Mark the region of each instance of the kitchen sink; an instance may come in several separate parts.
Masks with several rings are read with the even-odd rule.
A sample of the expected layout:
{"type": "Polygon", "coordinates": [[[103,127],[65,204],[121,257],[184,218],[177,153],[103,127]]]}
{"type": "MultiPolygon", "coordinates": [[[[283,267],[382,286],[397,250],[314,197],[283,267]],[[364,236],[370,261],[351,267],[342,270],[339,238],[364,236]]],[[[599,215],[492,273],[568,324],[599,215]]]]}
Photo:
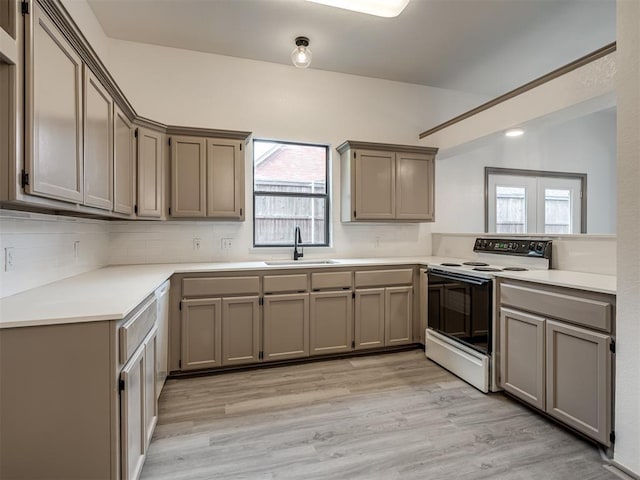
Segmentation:
{"type": "Polygon", "coordinates": [[[269,266],[282,266],[311,265],[325,265],[338,264],[339,262],[335,260],[315,260],[312,259],[308,260],[289,260],[267,261],[263,262],[269,266]]]}

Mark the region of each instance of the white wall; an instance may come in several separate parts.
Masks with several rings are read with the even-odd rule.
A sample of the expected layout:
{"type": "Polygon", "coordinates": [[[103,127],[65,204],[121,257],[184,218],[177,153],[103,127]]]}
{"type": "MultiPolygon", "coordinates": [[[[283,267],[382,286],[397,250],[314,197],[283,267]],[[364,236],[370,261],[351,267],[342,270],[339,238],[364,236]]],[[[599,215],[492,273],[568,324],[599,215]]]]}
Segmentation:
{"type": "Polygon", "coordinates": [[[108,45],[108,39],[101,25],[98,21],[93,11],[86,0],[61,0],[65,8],[69,13],[76,24],[82,32],[98,56],[108,69],[109,66],[108,45]]]}
{"type": "Polygon", "coordinates": [[[507,138],[501,134],[491,136],[463,153],[449,157],[442,155],[436,161],[436,222],[431,229],[435,232],[484,232],[485,178],[484,167],[492,167],[587,173],[587,220],[588,234],[614,234],[616,230],[616,112],[609,109],[565,122],[534,128],[525,128],[525,136],[514,138],[507,138]]]}
{"type": "Polygon", "coordinates": [[[13,248],[14,265],[12,270],[5,272],[3,256],[0,268],[0,298],[61,279],[99,268],[107,264],[109,247],[108,221],[92,220],[0,210],[0,252],[4,252],[7,247],[13,248]],[[81,242],[77,259],[74,255],[74,241],[81,242]]]}
{"type": "MultiPolygon", "coordinates": [[[[418,133],[427,126],[442,121],[483,101],[481,97],[440,89],[311,69],[301,70],[288,66],[116,40],[110,40],[111,72],[139,114],[167,124],[251,131],[255,138],[260,138],[328,144],[332,147],[332,248],[307,249],[306,256],[355,256],[422,255],[430,253],[430,224],[386,225],[382,224],[346,225],[339,222],[339,157],[334,148],[347,139],[398,144],[418,144],[418,133]]],[[[249,147],[247,154],[246,223],[184,222],[177,224],[145,224],[121,223],[116,227],[110,258],[115,263],[206,260],[236,260],[291,255],[290,249],[252,249],[252,151],[249,147]],[[220,238],[232,238],[233,249],[223,251],[220,247],[220,238]],[[193,237],[203,238],[200,252],[193,252],[193,237]],[[149,241],[152,248],[143,248],[149,241]]]]}
{"type": "Polygon", "coordinates": [[[640,231],[640,139],[638,132],[640,121],[640,32],[640,2],[633,0],[618,0],[617,5],[617,44],[620,68],[618,78],[618,179],[617,183],[618,199],[618,254],[617,258],[618,280],[617,303],[617,328],[615,428],[616,432],[615,460],[640,476],[640,274],[640,251],[639,247],[640,231]]]}

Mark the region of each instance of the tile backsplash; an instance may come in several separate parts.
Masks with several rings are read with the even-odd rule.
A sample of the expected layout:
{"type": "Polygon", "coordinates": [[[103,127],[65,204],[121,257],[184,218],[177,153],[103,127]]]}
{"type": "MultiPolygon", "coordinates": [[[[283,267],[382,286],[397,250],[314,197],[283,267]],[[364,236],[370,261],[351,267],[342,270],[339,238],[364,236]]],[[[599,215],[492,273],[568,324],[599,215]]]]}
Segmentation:
{"type": "Polygon", "coordinates": [[[108,263],[109,241],[109,223],[105,221],[37,214],[4,210],[0,210],[0,298],[61,279],[99,268],[108,263]],[[13,265],[6,268],[6,248],[11,249],[13,265]]]}

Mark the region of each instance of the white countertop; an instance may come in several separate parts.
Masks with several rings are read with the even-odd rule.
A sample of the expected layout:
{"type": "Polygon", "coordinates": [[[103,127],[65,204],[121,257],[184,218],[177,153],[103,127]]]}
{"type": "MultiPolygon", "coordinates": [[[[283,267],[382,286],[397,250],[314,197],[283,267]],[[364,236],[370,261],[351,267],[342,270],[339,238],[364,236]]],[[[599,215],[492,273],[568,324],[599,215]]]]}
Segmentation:
{"type": "Polygon", "coordinates": [[[506,272],[495,272],[496,277],[522,280],[562,287],[572,288],[614,295],[616,294],[616,276],[560,270],[533,270],[521,272],[514,271],[506,272]]]}
{"type": "MultiPolygon", "coordinates": [[[[341,267],[409,265],[413,264],[432,265],[449,261],[457,262],[461,259],[427,256],[417,257],[338,259],[332,264],[267,265],[263,262],[234,262],[111,266],[69,278],[0,299],[0,328],[7,328],[120,319],[124,318],[158,287],[175,273],[192,273],[251,270],[314,269],[341,267]]],[[[616,278],[612,276],[553,270],[497,273],[500,277],[509,278],[606,293],[615,294],[616,278]]]]}

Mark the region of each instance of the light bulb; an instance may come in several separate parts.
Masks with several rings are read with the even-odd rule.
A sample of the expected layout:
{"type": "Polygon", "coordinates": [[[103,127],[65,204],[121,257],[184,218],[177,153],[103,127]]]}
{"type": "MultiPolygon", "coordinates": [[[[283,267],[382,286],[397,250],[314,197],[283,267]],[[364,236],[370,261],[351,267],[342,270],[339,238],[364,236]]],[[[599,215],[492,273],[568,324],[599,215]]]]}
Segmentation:
{"type": "Polygon", "coordinates": [[[294,65],[299,68],[307,68],[311,63],[312,53],[308,46],[309,42],[308,38],[304,37],[299,37],[295,39],[296,46],[291,54],[291,59],[294,65]]]}

